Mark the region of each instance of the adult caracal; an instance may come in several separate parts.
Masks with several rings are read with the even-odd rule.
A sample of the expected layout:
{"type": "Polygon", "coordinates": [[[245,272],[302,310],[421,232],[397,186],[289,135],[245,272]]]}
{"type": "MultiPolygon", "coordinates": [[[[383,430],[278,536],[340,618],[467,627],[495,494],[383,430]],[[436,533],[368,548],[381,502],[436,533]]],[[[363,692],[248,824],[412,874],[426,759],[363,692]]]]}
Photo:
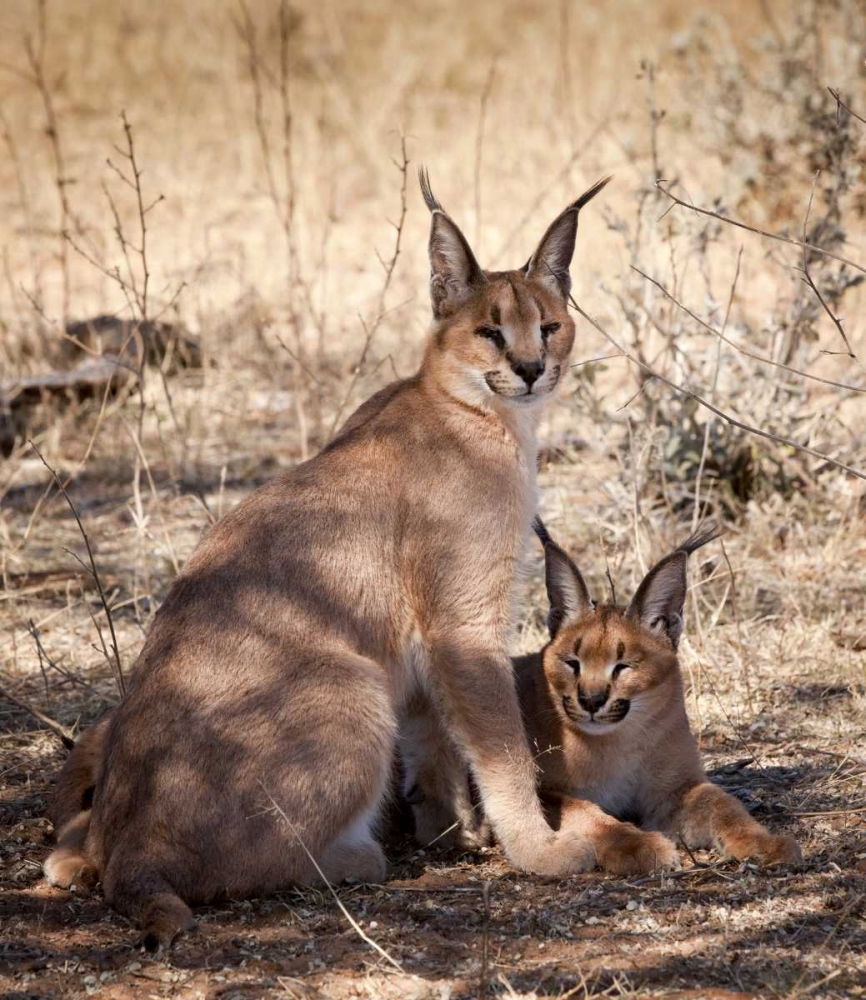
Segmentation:
{"type": "Polygon", "coordinates": [[[350,876],[379,882],[387,867],[373,830],[387,786],[399,720],[411,695],[423,690],[472,769],[487,813],[510,860],[521,869],[557,874],[586,869],[593,856],[581,830],[551,830],[538,801],[532,755],[522,730],[508,649],[518,597],[516,584],[536,505],[536,423],[566,370],[575,332],[566,305],[579,211],[607,182],[599,182],[554,220],[524,268],[501,272],[483,272],[459,229],[435,199],[424,173],[421,188],[432,215],[429,248],[433,322],[419,373],[390,385],[362,405],[322,453],[258,490],[209,530],[174,583],[149,632],[126,694],[91,744],[102,749],[90,813],[65,818],[74,825],[45,871],[55,883],[68,882],[83,865],[100,875],[107,901],[142,925],[146,946],[166,945],[192,921],[189,906],[225,893],[236,896],[265,893],[318,879],[308,850],[331,882],[350,876]]]}
{"type": "MultiPolygon", "coordinates": [[[[707,780],[687,718],[677,647],[683,627],[687,555],[718,536],[713,529],[694,535],[649,570],[628,607],[595,604],[577,567],[538,521],[535,527],[544,545],[551,642],[539,653],[515,659],[515,672],[526,732],[539,770],[539,786],[553,819],[585,833],[602,867],[617,874],[640,873],[677,863],[676,837],[690,847],[713,847],[737,858],[752,857],[766,864],[801,861],[800,849],[792,837],[772,835],[753,819],[738,800],[707,780]]],[[[447,744],[435,771],[411,759],[405,780],[423,838],[457,820],[465,822],[465,778],[449,778],[441,762],[447,755],[447,744]]],[[[406,726],[436,728],[437,722],[410,716],[406,726]]]]}

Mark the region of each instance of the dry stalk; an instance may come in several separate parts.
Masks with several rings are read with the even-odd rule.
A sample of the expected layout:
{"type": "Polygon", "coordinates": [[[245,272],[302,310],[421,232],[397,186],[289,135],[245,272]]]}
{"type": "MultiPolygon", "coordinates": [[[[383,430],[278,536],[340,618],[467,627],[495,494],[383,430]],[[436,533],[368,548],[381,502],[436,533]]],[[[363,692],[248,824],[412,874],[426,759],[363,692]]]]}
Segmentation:
{"type": "Polygon", "coordinates": [[[88,557],[89,567],[79,560],[91,576],[97,589],[102,607],[108,624],[111,637],[113,659],[106,654],[109,663],[112,667],[121,697],[125,696],[125,684],[118,644],[111,611],[96,565],[89,538],[76,509],[64,485],[59,478],[56,472],[48,463],[33,441],[29,443],[43,464],[50,473],[55,484],[63,495],[75,520],[84,541],[88,557]]]}
{"type": "Polygon", "coordinates": [[[332,440],[344,413],[350,402],[358,382],[363,372],[367,357],[374,338],[386,313],[384,305],[401,251],[402,238],[407,209],[408,159],[405,134],[401,134],[401,161],[393,161],[401,175],[400,194],[400,214],[397,222],[392,224],[395,231],[395,239],[393,251],[388,261],[381,260],[385,271],[385,275],[378,299],[373,321],[368,327],[362,318],[361,322],[365,332],[365,339],[349,385],[337,410],[328,435],[328,441],[332,440]]]}
{"type": "Polygon", "coordinates": [[[475,230],[475,249],[480,258],[481,253],[482,225],[481,168],[482,164],[484,129],[488,102],[491,96],[494,82],[498,55],[494,54],[481,94],[479,108],[479,116],[476,134],[474,172],[475,230]]]}
{"type": "MultiPolygon", "coordinates": [[[[43,297],[40,271],[37,265],[37,260],[34,242],[35,227],[24,174],[24,169],[10,123],[5,113],[2,103],[0,103],[0,133],[6,146],[15,176],[18,198],[26,230],[28,254],[33,291],[32,296],[22,289],[28,300],[36,299],[41,312],[43,297]]],[[[41,331],[43,336],[43,347],[47,348],[47,340],[43,326],[41,331]]]]}
{"type": "MultiPolygon", "coordinates": [[[[295,342],[293,357],[304,379],[294,385],[294,400],[300,435],[301,459],[305,460],[310,452],[305,408],[307,399],[312,397],[303,332],[303,319],[297,303],[303,297],[315,321],[315,310],[308,284],[302,277],[295,228],[296,188],[294,161],[293,111],[290,66],[290,53],[293,30],[292,12],[287,0],[279,0],[278,13],[279,53],[278,73],[275,78],[263,60],[259,48],[256,26],[246,0],[239,0],[240,18],[235,20],[235,28],[246,50],[246,60],[253,88],[253,114],[255,130],[265,171],[267,190],[275,216],[282,232],[286,257],[287,297],[287,321],[295,342]],[[277,179],[277,171],[265,114],[265,82],[272,83],[279,95],[282,148],[282,194],[277,179]]],[[[315,411],[316,433],[321,435],[321,395],[318,395],[315,411]]],[[[314,378],[313,383],[321,389],[321,381],[314,378]]]]}
{"type": "MultiPolygon", "coordinates": [[[[718,386],[721,358],[721,351],[724,334],[728,324],[740,271],[742,252],[742,246],[737,257],[736,271],[731,286],[726,311],[720,334],[716,344],[716,353],[713,380],[710,397],[710,401],[715,401],[718,386]]],[[[695,481],[695,497],[693,514],[692,531],[696,531],[700,518],[700,487],[709,447],[710,434],[712,425],[712,417],[709,417],[705,425],[702,449],[695,481]]]]}
{"type": "Polygon", "coordinates": [[[46,78],[45,65],[45,53],[47,41],[47,0],[37,0],[37,32],[35,41],[29,34],[24,37],[24,48],[30,72],[29,80],[35,86],[41,99],[46,122],[45,131],[51,146],[54,170],[54,180],[60,207],[60,256],[62,283],[62,314],[65,323],[69,315],[70,305],[70,284],[68,251],[66,237],[72,215],[67,189],[69,181],[67,176],[65,157],[59,131],[59,127],[51,89],[46,78]]]}

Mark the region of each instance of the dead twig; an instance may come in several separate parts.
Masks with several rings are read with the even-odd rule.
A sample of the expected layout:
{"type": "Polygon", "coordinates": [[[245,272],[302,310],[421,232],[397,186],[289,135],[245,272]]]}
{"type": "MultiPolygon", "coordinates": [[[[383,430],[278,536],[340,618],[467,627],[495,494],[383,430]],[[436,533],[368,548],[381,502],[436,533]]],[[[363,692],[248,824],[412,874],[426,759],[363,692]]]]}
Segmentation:
{"type": "Polygon", "coordinates": [[[75,507],[64,485],[60,480],[56,472],[49,464],[33,441],[29,440],[30,445],[51,475],[55,484],[63,495],[75,520],[84,541],[89,561],[89,568],[82,562],[83,566],[91,575],[97,588],[101,603],[110,631],[113,655],[113,661],[109,658],[115,673],[115,677],[121,697],[125,696],[125,685],[119,649],[111,611],[97,568],[88,536],[75,507]]]}
{"type": "Polygon", "coordinates": [[[856,112],[841,99],[839,91],[833,88],[828,86],[827,89],[837,103],[837,114],[840,109],[844,109],[847,113],[865,125],[866,125],[866,119],[856,112]]]}
{"type": "Polygon", "coordinates": [[[29,714],[40,722],[59,738],[65,748],[70,749],[74,746],[75,742],[74,738],[70,731],[23,699],[13,694],[4,686],[0,684],[0,695],[7,700],[29,714]]]}
{"type": "Polygon", "coordinates": [[[352,928],[362,940],[382,957],[394,968],[401,973],[404,971],[402,965],[366,933],[345,906],[334,888],[322,870],[318,862],[309,850],[295,826],[261,781],[258,782],[275,812],[287,825],[295,837],[319,876],[325,884],[337,906],[352,928]]]}
{"type": "Polygon", "coordinates": [[[91,685],[57,663],[48,653],[42,644],[39,630],[31,618],[26,625],[27,631],[34,640],[40,660],[40,664],[45,663],[75,686],[82,688],[101,700],[105,701],[104,697],[91,685]]]}

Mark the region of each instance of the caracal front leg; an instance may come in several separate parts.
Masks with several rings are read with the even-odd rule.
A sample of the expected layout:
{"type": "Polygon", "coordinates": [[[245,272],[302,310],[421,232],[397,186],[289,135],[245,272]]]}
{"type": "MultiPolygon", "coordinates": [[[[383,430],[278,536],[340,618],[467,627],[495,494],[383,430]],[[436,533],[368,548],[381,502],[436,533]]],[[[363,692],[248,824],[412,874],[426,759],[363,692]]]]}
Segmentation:
{"type": "Polygon", "coordinates": [[[689,846],[703,847],[712,845],[722,852],[737,859],[753,858],[765,865],[785,863],[796,864],[802,862],[802,852],[793,837],[786,835],[774,835],[753,819],[740,801],[709,781],[703,781],[688,787],[683,793],[678,807],[670,821],[672,828],[677,830],[689,846]]]}
{"type": "Polygon", "coordinates": [[[572,831],[567,823],[556,833],[546,821],[537,792],[535,763],[527,742],[517,696],[511,662],[504,652],[495,653],[469,642],[463,643],[452,633],[448,641],[431,642],[431,663],[447,725],[470,765],[480,794],[481,805],[509,861],[520,869],[548,875],[562,875],[590,870],[595,866],[595,851],[581,831],[572,831]]]}
{"type": "Polygon", "coordinates": [[[645,832],[632,824],[619,820],[605,812],[595,803],[566,796],[543,795],[546,811],[555,827],[566,825],[576,832],[581,831],[594,848],[599,866],[606,871],[618,875],[647,874],[654,871],[675,868],[678,864],[678,855],[675,845],[661,832],[645,832]]]}

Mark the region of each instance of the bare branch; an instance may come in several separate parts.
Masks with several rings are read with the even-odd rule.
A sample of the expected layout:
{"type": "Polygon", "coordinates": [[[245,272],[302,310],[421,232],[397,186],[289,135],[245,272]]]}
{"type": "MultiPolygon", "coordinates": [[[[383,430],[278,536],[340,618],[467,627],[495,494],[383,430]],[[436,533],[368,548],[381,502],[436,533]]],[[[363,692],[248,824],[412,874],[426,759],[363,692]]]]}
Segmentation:
{"type": "Polygon", "coordinates": [[[781,369],[800,377],[845,390],[857,393],[866,393],[866,387],[839,382],[812,374],[751,351],[732,340],[722,331],[716,329],[699,317],[672,294],[662,283],[648,275],[636,266],[630,265],[631,269],[657,288],[675,305],[706,330],[714,335],[721,341],[732,347],[744,355],[762,363],[781,369]]]}
{"type": "Polygon", "coordinates": [[[866,120],[845,103],[841,99],[839,91],[829,86],[827,88],[829,92],[833,97],[837,103],[837,111],[840,109],[844,109],[847,113],[865,125],[866,125],[866,120]]]}
{"type": "Polygon", "coordinates": [[[793,246],[807,249],[847,265],[862,273],[866,274],[866,268],[852,260],[821,247],[779,234],[772,233],[746,224],[737,220],[683,201],[663,186],[665,180],[658,180],[655,185],[676,205],[685,208],[696,213],[745,230],[764,237],[793,246]]]}
{"type": "Polygon", "coordinates": [[[793,440],[745,423],[727,413],[687,387],[677,384],[658,372],[645,362],[635,357],[628,351],[595,320],[579,306],[572,296],[568,297],[573,308],[582,316],[617,350],[637,367],[675,391],[690,398],[731,425],[744,431],[787,446],[828,463],[866,482],[866,473],[850,466],[832,457],[793,440]]]}

